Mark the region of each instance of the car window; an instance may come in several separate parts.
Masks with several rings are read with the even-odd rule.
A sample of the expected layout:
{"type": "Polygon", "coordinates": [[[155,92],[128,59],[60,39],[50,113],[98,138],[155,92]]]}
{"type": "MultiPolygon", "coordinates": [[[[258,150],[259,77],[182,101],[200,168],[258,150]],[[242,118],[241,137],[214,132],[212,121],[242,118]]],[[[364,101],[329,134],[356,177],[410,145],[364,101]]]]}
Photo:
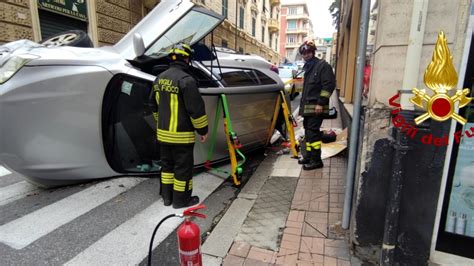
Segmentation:
{"type": "Polygon", "coordinates": [[[260,71],[256,70],[255,71],[255,72],[259,80],[261,85],[276,84],[276,81],[260,71]]]}
{"type": "Polygon", "coordinates": [[[216,24],[220,23],[220,19],[192,9],[187,15],[180,20],[173,26],[149,48],[145,53],[145,55],[154,55],[163,56],[167,54],[172,45],[181,42],[192,44],[199,40],[210,31],[209,30],[214,28],[216,24]]]}
{"type": "MultiPolygon", "coordinates": [[[[242,86],[252,86],[260,84],[253,70],[249,69],[243,69],[225,68],[221,68],[222,76],[222,78],[227,86],[229,87],[242,86]]],[[[220,76],[220,73],[218,73],[218,76],[220,76]]]]}

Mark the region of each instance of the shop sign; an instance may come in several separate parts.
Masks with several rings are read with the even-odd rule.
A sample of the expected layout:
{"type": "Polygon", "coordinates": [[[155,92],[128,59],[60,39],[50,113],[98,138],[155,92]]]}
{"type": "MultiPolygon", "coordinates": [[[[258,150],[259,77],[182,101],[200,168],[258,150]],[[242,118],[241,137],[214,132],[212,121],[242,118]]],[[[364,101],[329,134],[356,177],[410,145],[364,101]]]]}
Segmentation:
{"type": "Polygon", "coordinates": [[[87,9],[86,0],[38,0],[38,7],[41,9],[57,13],[63,15],[75,18],[80,20],[87,21],[87,9]]]}

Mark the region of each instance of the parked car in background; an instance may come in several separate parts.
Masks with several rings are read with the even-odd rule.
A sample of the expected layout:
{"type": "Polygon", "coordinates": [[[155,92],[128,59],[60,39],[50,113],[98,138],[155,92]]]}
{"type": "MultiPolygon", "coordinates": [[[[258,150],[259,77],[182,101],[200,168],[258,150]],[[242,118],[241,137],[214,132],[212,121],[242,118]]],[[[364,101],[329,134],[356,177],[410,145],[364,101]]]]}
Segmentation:
{"type": "Polygon", "coordinates": [[[280,67],[279,70],[279,76],[282,80],[285,86],[285,91],[289,94],[290,100],[294,100],[295,96],[296,98],[301,91],[302,93],[304,72],[300,71],[299,73],[298,70],[293,67],[280,67]]]}
{"type": "MultiPolygon", "coordinates": [[[[149,96],[155,76],[168,68],[169,60],[166,54],[175,43],[182,42],[190,44],[195,49],[195,57],[190,70],[197,79],[206,105],[210,129],[214,127],[216,112],[220,94],[226,94],[234,131],[238,134],[244,152],[264,146],[267,140],[276,103],[283,86],[281,79],[271,69],[271,64],[261,57],[213,50],[199,42],[224,20],[222,16],[196,5],[188,0],[164,0],[113,47],[83,48],[67,46],[46,46],[25,40],[13,42],[0,47],[0,163],[24,176],[34,183],[45,186],[55,186],[81,182],[86,180],[127,175],[145,175],[156,174],[159,169],[159,157],[155,123],[149,103],[149,96]]],[[[213,161],[226,160],[228,154],[222,119],[219,119],[213,161]]],[[[212,141],[202,144],[197,141],[194,155],[196,167],[203,165],[207,159],[207,151],[212,141]]]]}

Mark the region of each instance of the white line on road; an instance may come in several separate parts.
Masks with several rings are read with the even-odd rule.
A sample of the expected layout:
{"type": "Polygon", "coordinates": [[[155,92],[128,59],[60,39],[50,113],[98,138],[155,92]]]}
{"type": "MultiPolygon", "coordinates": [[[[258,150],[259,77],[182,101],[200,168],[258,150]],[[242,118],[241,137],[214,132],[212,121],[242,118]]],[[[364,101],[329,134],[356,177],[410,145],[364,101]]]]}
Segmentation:
{"type": "Polygon", "coordinates": [[[21,249],[27,246],[42,237],[102,204],[123,192],[128,190],[140,183],[146,179],[140,178],[120,178],[113,180],[102,182],[38,210],[8,223],[4,225],[0,226],[0,242],[16,249],[21,249]]]}
{"type": "MultiPolygon", "coordinates": [[[[65,264],[68,265],[136,265],[146,258],[148,254],[149,242],[154,228],[161,219],[167,215],[174,213],[179,213],[183,210],[175,210],[170,207],[165,207],[160,199],[141,212],[106,235],[65,264]]],[[[194,177],[193,184],[193,194],[199,195],[201,202],[214,191],[224,180],[208,173],[204,173],[194,177]]],[[[179,218],[169,218],[158,230],[154,242],[154,248],[165,239],[183,220],[179,218]]]]}
{"type": "Polygon", "coordinates": [[[3,176],[10,174],[11,172],[2,166],[0,166],[0,177],[3,176]]]}
{"type": "Polygon", "coordinates": [[[0,188],[0,206],[2,206],[19,199],[26,197],[28,194],[33,193],[39,190],[40,189],[36,186],[30,183],[25,181],[23,181],[4,187],[0,188]]]}

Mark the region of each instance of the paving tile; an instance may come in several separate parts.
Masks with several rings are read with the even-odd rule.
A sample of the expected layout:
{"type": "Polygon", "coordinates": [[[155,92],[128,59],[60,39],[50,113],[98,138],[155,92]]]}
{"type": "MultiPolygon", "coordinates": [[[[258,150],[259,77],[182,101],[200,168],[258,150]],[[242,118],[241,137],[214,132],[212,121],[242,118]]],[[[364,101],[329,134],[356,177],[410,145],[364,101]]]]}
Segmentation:
{"type": "Polygon", "coordinates": [[[300,230],[303,226],[303,222],[299,222],[287,221],[286,223],[286,227],[293,228],[300,228],[300,230]]]}
{"type": "Polygon", "coordinates": [[[298,235],[288,234],[283,234],[282,241],[286,241],[291,242],[298,244],[300,243],[301,239],[302,238],[298,235]]]}
{"type": "Polygon", "coordinates": [[[284,256],[294,254],[298,254],[298,250],[287,249],[282,247],[281,246],[277,254],[277,257],[282,256],[284,256]]]}
{"type": "Polygon", "coordinates": [[[250,244],[243,242],[234,242],[228,254],[241,257],[247,257],[248,254],[251,247],[250,244]]]}
{"type": "Polygon", "coordinates": [[[287,255],[284,260],[283,265],[289,265],[287,266],[297,265],[297,256],[299,255],[295,254],[290,254],[292,255],[287,255]]]}
{"type": "Polygon", "coordinates": [[[323,255],[324,253],[324,239],[322,238],[308,237],[302,237],[301,240],[300,252],[314,254],[318,254],[323,255]]]}
{"type": "Polygon", "coordinates": [[[324,256],[324,266],[337,266],[337,259],[332,257],[326,256],[324,256]]]}
{"type": "Polygon", "coordinates": [[[244,264],[245,258],[240,257],[232,255],[228,255],[224,258],[222,266],[241,266],[244,264]]]}
{"type": "Polygon", "coordinates": [[[251,259],[247,259],[244,261],[244,265],[247,266],[268,266],[272,265],[270,263],[257,260],[251,259]]]}
{"type": "Polygon", "coordinates": [[[252,246],[248,254],[247,259],[251,259],[263,262],[269,263],[273,263],[275,252],[268,250],[267,250],[252,246]]]}
{"type": "Polygon", "coordinates": [[[302,228],[292,228],[288,227],[284,229],[284,234],[289,234],[296,235],[300,236],[302,233],[302,228]]]}
{"type": "Polygon", "coordinates": [[[345,260],[349,260],[350,258],[350,254],[348,245],[345,240],[340,240],[326,239],[324,245],[325,243],[324,250],[324,255],[345,260]]]}
{"type": "Polygon", "coordinates": [[[237,241],[246,242],[253,246],[275,250],[278,250],[278,240],[281,233],[281,229],[285,227],[286,221],[289,214],[293,197],[297,182],[296,178],[286,177],[270,177],[264,184],[252,208],[248,214],[235,239],[237,241]]]}
{"type": "Polygon", "coordinates": [[[289,250],[296,251],[296,253],[299,249],[300,244],[297,242],[286,241],[282,241],[280,247],[284,249],[289,250]]]}
{"type": "Polygon", "coordinates": [[[351,266],[351,265],[350,261],[346,260],[337,259],[337,266],[351,266]]]}

